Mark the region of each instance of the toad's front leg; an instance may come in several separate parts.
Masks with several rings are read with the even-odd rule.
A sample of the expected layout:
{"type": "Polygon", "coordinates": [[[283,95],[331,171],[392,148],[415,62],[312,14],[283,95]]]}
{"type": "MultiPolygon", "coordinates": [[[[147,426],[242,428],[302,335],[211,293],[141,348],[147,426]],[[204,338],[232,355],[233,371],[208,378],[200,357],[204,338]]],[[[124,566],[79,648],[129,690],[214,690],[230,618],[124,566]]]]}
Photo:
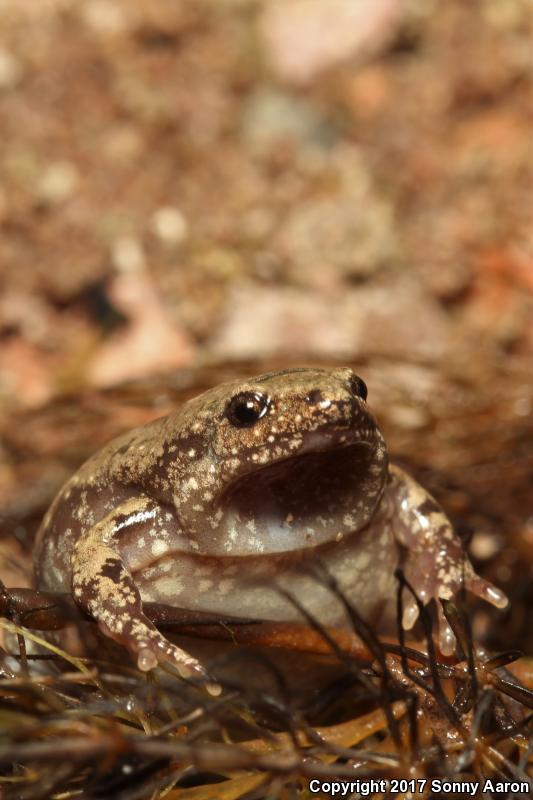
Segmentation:
{"type": "Polygon", "coordinates": [[[149,497],[141,496],[126,500],[80,536],[75,545],[72,556],[72,591],[77,604],[97,622],[103,633],[125,646],[136,656],[138,667],[145,672],[164,661],[173,663],[183,676],[197,675],[207,679],[206,671],[197,660],[165,638],[143,612],[141,596],[134,580],[123,560],[118,548],[121,530],[157,518],[160,509],[149,497]]]}
{"type": "MultiPolygon", "coordinates": [[[[438,599],[453,599],[463,588],[499,608],[504,608],[509,601],[502,591],[476,574],[459,538],[453,529],[450,521],[433,497],[408,475],[396,466],[390,466],[391,479],[387,489],[387,496],[393,500],[392,527],[397,540],[405,549],[404,574],[424,604],[436,599],[439,616],[439,646],[444,655],[452,654],[455,647],[455,638],[442,612],[438,599]]],[[[410,629],[417,619],[418,609],[415,601],[411,596],[405,605],[402,623],[405,628],[410,629]]]]}

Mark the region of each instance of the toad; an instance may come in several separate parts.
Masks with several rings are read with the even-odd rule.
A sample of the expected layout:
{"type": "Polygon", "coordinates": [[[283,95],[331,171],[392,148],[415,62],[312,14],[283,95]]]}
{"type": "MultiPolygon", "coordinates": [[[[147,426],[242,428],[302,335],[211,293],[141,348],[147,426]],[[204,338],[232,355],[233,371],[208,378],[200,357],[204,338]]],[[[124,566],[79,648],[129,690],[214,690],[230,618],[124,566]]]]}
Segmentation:
{"type": "MultiPolygon", "coordinates": [[[[367,403],[367,386],[351,369],[294,368],[218,386],[189,401],[172,414],[120,436],[87,461],[60,491],[40,526],[34,552],[37,587],[48,591],[71,592],[77,604],[96,621],[102,632],[129,649],[141,670],[150,670],[160,662],[171,661],[182,674],[206,675],[200,662],[165,637],[143,613],[143,601],[153,601],[184,608],[273,621],[298,621],[299,613],[276,586],[288,587],[304,606],[325,625],[344,625],[341,601],[302,567],[319,560],[362,616],[382,631],[393,616],[396,588],[395,569],[400,565],[423,603],[453,598],[462,587],[501,609],[508,601],[500,590],[476,574],[451,523],[433,498],[405,472],[389,463],[385,442],[367,403]]],[[[440,612],[439,641],[442,652],[450,653],[454,645],[452,632],[440,612]]],[[[404,605],[403,624],[406,629],[413,627],[419,611],[412,597],[404,605]]]]}

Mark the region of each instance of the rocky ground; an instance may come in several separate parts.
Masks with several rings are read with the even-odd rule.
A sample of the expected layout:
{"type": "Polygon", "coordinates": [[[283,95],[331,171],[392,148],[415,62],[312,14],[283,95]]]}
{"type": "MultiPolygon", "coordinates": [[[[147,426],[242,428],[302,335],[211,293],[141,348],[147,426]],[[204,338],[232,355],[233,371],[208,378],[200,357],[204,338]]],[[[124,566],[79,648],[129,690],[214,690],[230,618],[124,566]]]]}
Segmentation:
{"type": "Polygon", "coordinates": [[[177,3],[160,0],[4,0],[0,4],[0,404],[37,406],[63,391],[105,386],[174,368],[221,359],[280,357],[354,360],[373,352],[450,362],[472,346],[479,357],[532,353],[533,225],[532,48],[533,16],[529,0],[424,0],[187,0],[177,3]]]}

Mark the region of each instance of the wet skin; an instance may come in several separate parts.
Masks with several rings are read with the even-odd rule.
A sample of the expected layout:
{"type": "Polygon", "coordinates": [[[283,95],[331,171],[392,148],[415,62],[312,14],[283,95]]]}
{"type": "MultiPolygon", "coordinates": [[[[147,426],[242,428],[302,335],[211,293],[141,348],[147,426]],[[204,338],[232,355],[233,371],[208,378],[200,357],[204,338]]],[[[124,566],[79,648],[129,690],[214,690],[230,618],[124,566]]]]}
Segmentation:
{"type": "MultiPolygon", "coordinates": [[[[394,570],[400,565],[423,602],[455,596],[462,586],[499,608],[507,604],[504,593],[476,575],[449,521],[434,499],[401,469],[389,464],[385,443],[366,402],[366,386],[349,368],[325,369],[293,369],[221,385],[193,399],[172,414],[122,435],[93,456],[63,487],[43,520],[35,546],[36,586],[49,591],[71,591],[77,603],[96,620],[103,633],[127,647],[144,671],[166,660],[174,663],[183,674],[205,674],[198,661],[164,637],[143,614],[143,600],[229,615],[287,621],[302,619],[292,605],[276,589],[275,584],[289,588],[316,617],[329,626],[346,624],[340,601],[314,579],[306,567],[318,559],[337,580],[342,590],[365,618],[384,631],[396,592],[394,570]]],[[[439,643],[444,653],[453,650],[454,638],[441,613],[439,620],[439,643]]],[[[413,599],[406,599],[403,626],[410,629],[419,614],[413,599]]]]}

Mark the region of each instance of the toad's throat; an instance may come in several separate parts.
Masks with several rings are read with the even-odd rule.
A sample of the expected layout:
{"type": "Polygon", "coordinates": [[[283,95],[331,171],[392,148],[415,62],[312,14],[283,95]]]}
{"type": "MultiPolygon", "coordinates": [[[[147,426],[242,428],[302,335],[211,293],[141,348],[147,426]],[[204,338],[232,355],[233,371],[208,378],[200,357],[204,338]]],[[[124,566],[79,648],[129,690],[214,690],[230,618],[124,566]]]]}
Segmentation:
{"type": "Polygon", "coordinates": [[[280,553],[314,547],[324,543],[342,539],[360,529],[369,522],[381,494],[383,485],[384,465],[377,462],[375,448],[372,442],[363,441],[319,451],[305,452],[257,470],[236,480],[220,499],[221,526],[224,530],[225,548],[226,555],[238,556],[280,553]]]}

